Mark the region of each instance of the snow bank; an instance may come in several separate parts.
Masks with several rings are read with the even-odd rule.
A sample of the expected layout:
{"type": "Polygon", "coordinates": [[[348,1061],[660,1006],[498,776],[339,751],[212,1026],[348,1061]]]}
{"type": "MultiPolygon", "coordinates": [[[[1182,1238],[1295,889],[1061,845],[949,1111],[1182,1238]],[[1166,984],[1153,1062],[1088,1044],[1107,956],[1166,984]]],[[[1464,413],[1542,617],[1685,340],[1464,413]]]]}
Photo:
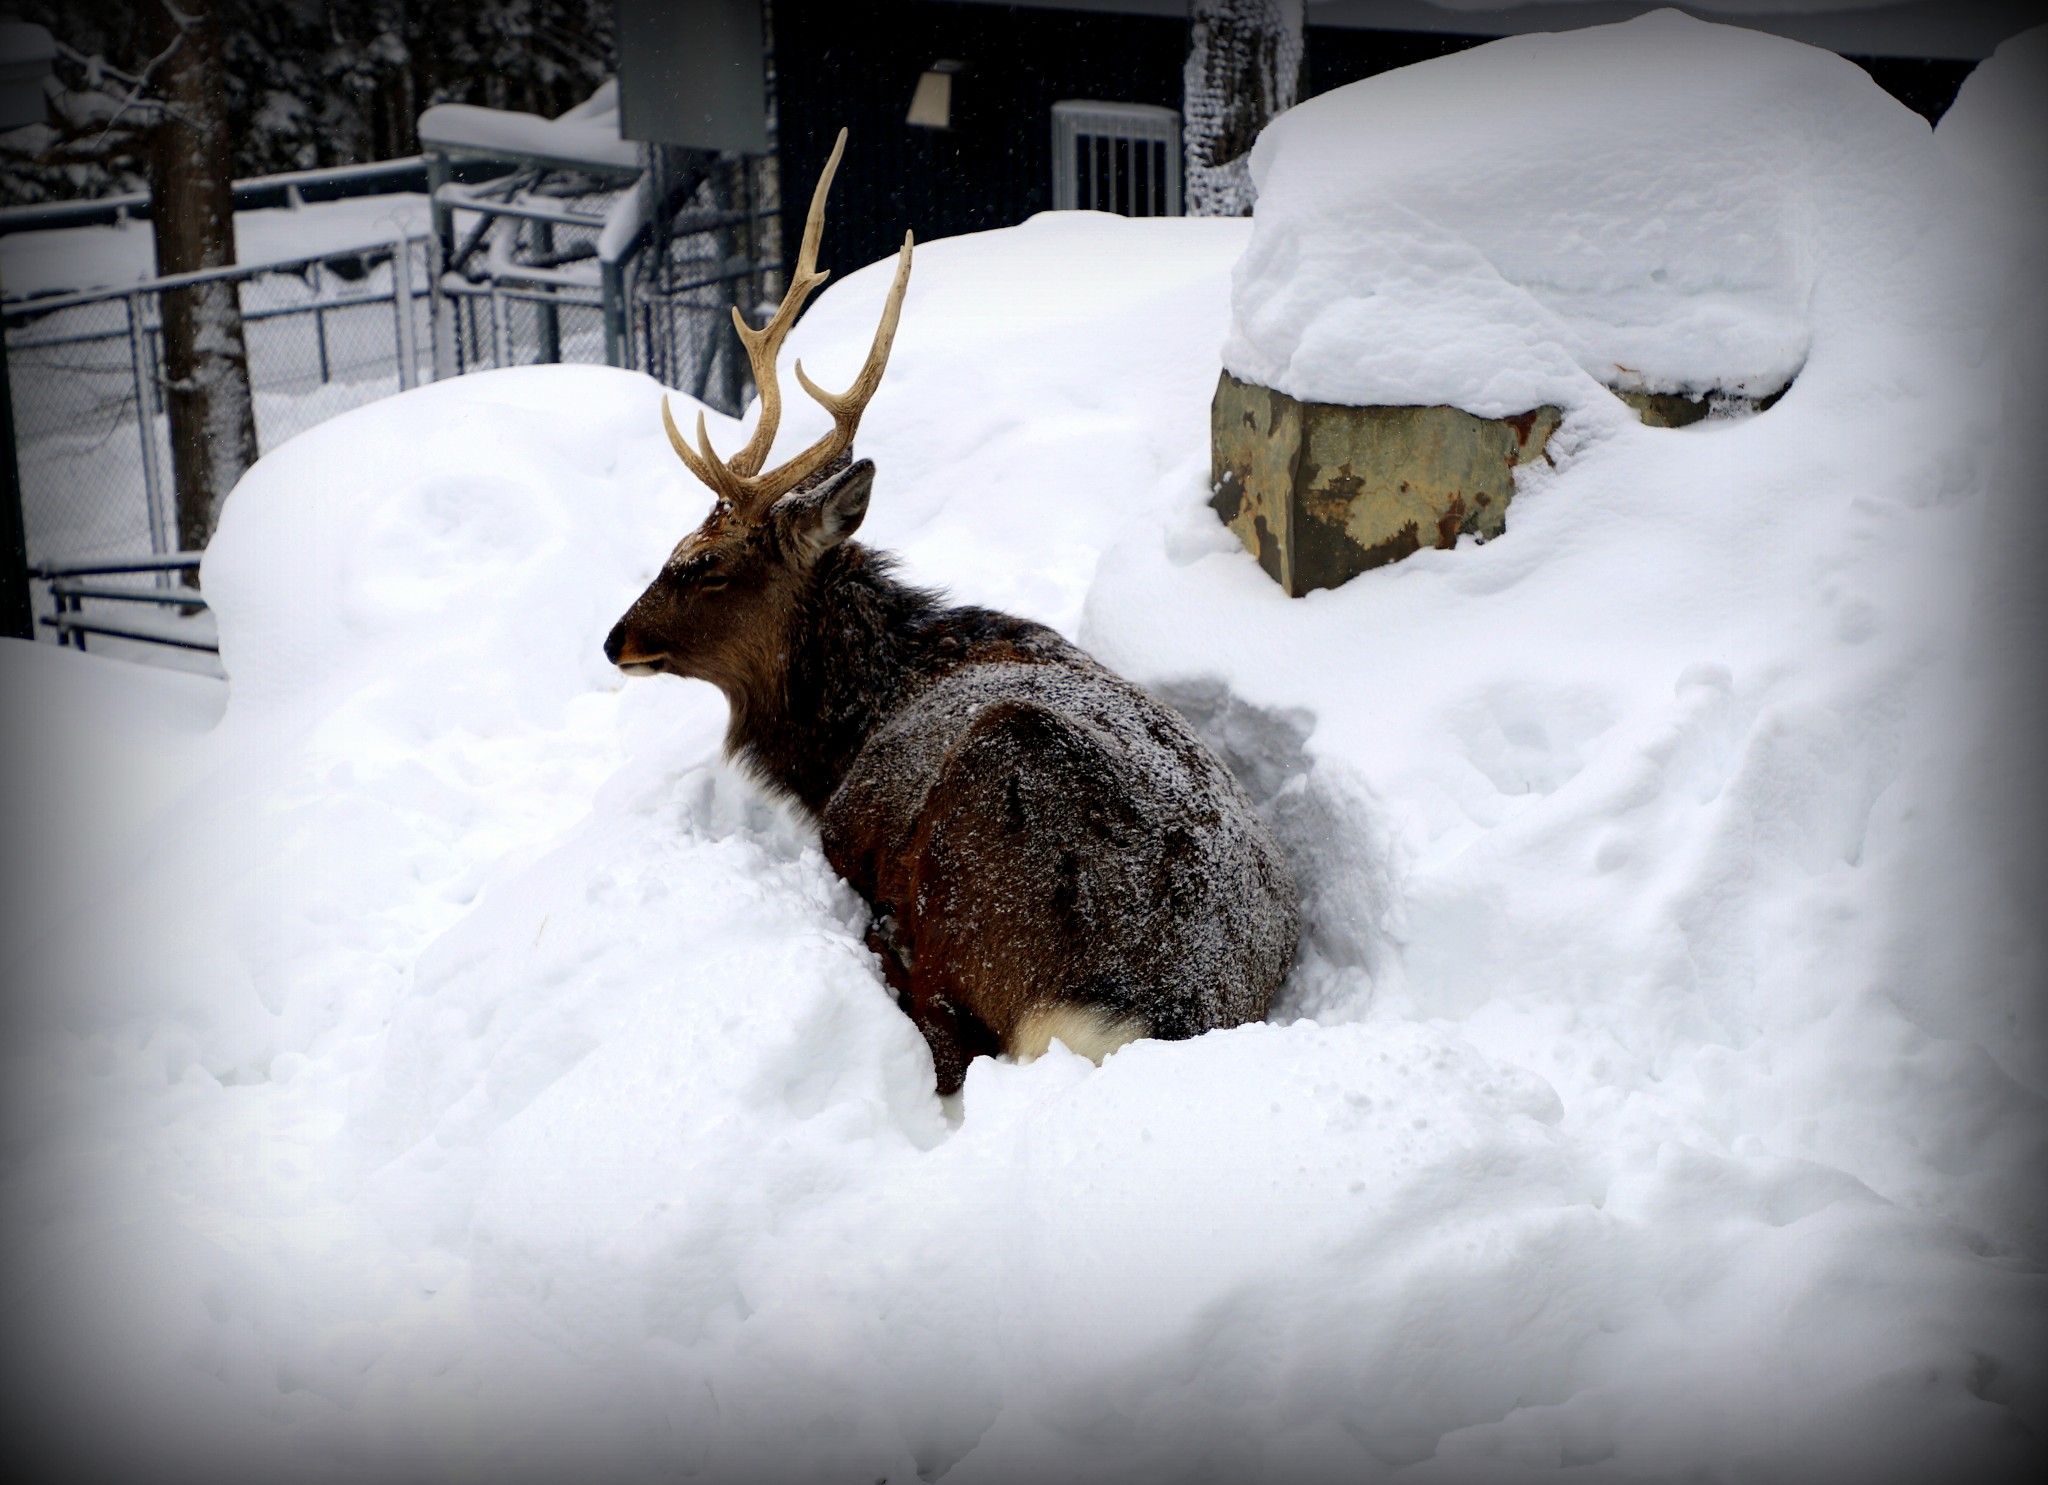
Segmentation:
{"type": "MultiPolygon", "coordinates": [[[[1238,261],[1264,224],[1065,215],[921,247],[891,369],[860,436],[881,472],[865,536],[903,554],[911,577],[1049,621],[1179,704],[1231,759],[1295,858],[1307,893],[1304,956],[1271,1023],[1085,1062],[975,1063],[957,1110],[937,1104],[926,1052],[861,946],[862,908],[821,862],[814,835],[717,760],[724,707],[705,686],[619,678],[598,653],[606,629],[708,503],[664,445],[653,382],[600,367],[490,372],[396,397],[327,422],[266,457],[233,495],[205,570],[233,692],[211,733],[164,707],[132,725],[165,745],[148,791],[110,806],[68,771],[38,775],[45,813],[113,811],[72,869],[98,885],[23,924],[4,1066],[19,1150],[7,1176],[18,1404],[88,1462],[240,1475],[1075,1481],[1979,1477],[2021,1464],[2042,1428],[2044,1025],[2036,905],[1996,911],[1963,781],[1981,750],[1971,592],[2012,435],[1991,392],[2024,355],[1978,308],[2004,259],[1966,232],[1921,231],[1886,265],[1826,257],[1860,196],[1830,185],[1786,255],[1815,264],[1797,387],[1765,415],[1656,431],[1579,401],[1498,541],[1415,557],[1298,601],[1283,597],[1206,509],[1206,419],[1238,261]]],[[[1883,185],[1906,222],[1975,221],[1958,166],[1865,99],[1836,170],[1883,185]]],[[[789,348],[828,387],[860,364],[890,273],[882,263],[834,280],[789,348]]],[[[54,673],[0,651],[41,716],[77,712],[54,673]]],[[[1463,91],[1456,57],[1380,80],[1411,98],[1463,91]]],[[[1701,320],[1673,314],[1649,350],[1690,367],[1701,320]]],[[[1757,42],[1777,77],[1806,78],[1803,49],[1757,42]]],[[[1444,280],[1457,298],[1499,292],[1477,264],[1444,280]]],[[[1567,62],[1616,31],[1544,41],[1567,62]]],[[[1608,168],[1634,172],[1638,146],[1608,134],[1608,168]]],[[[824,426],[799,398],[783,447],[824,426]]],[[[1653,21],[1705,56],[1725,38],[1653,21]]]]}
{"type": "Polygon", "coordinates": [[[2048,83],[2048,27],[2037,27],[2010,39],[1966,78],[1952,107],[1945,112],[1936,131],[1937,142],[1976,180],[1999,225],[2014,235],[2038,237],[2048,225],[2048,160],[2033,146],[2048,108],[2043,87],[2048,83]]]}
{"type": "Polygon", "coordinates": [[[1233,328],[1223,356],[1233,374],[1307,400],[1359,404],[1448,403],[1490,416],[1597,399],[1596,383],[1694,395],[1713,388],[1759,396],[1784,386],[1813,355],[1864,355],[1867,310],[1900,294],[1895,269],[1945,217],[1943,173],[1924,121],[1874,86],[1863,70],[1831,53],[1665,10],[1616,27],[1517,37],[1343,87],[1293,108],[1262,135],[1251,157],[1258,202],[1255,240],[1235,276],[1233,328]],[[1932,208],[1933,219],[1899,209],[1901,193],[1932,208]]]}

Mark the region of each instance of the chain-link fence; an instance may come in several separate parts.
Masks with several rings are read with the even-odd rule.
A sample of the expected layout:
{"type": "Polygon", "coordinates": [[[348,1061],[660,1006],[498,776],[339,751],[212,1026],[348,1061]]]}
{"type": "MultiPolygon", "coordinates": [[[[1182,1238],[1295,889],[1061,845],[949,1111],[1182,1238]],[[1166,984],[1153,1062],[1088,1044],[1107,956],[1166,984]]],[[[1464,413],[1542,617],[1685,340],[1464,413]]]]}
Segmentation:
{"type": "MultiPolygon", "coordinates": [[[[382,246],[116,288],[45,296],[5,305],[4,320],[28,561],[46,576],[108,571],[96,561],[174,552],[177,530],[170,433],[165,406],[163,311],[165,298],[198,279],[222,279],[234,284],[243,317],[259,453],[320,422],[431,376],[432,239],[412,236],[382,246]]],[[[104,577],[82,592],[127,614],[118,627],[154,635],[165,645],[188,646],[208,622],[194,603],[156,613],[118,602],[121,589],[171,585],[173,570],[139,568],[104,577]]],[[[58,594],[47,579],[31,588],[40,625],[83,647],[86,633],[77,594],[58,594]]],[[[95,645],[123,653],[135,647],[109,638],[95,645]]]]}
{"type": "Polygon", "coordinates": [[[453,337],[454,369],[457,373],[516,365],[558,362],[603,364],[607,361],[604,306],[596,289],[542,289],[501,282],[474,284],[447,282],[442,287],[448,327],[453,337]]]}
{"type": "Polygon", "coordinates": [[[776,306],[762,299],[763,274],[758,265],[742,261],[732,268],[713,260],[686,263],[668,275],[671,284],[663,289],[652,254],[636,261],[627,296],[632,309],[627,329],[633,361],[665,385],[677,387],[709,405],[736,415],[755,394],[749,362],[732,326],[731,312],[736,305],[748,313],[752,324],[761,325],[776,306]]]}
{"type": "Polygon", "coordinates": [[[438,375],[530,362],[587,362],[631,366],[737,416],[753,393],[746,361],[730,331],[731,308],[756,311],[780,284],[774,208],[759,207],[761,161],[698,170],[678,189],[659,151],[651,151],[653,174],[621,182],[561,168],[530,167],[470,186],[440,186],[435,199],[448,216],[436,346],[438,375]]]}
{"type": "MultiPolygon", "coordinates": [[[[28,552],[32,563],[173,550],[175,537],[170,444],[163,394],[163,300],[181,280],[51,296],[6,305],[4,316],[28,552]]],[[[413,237],[382,247],[219,273],[236,285],[244,322],[259,450],[266,450],[342,411],[414,384],[431,371],[425,298],[431,271],[431,242],[413,237]]]]}

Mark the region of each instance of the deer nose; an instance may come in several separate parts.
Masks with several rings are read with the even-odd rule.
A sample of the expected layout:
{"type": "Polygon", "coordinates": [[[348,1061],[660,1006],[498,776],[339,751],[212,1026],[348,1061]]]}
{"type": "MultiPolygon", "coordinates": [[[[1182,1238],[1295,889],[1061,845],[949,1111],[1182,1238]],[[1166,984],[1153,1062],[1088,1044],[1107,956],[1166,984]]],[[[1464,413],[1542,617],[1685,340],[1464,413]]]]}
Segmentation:
{"type": "Polygon", "coordinates": [[[662,660],[659,654],[648,655],[629,637],[626,620],[622,619],[612,630],[605,643],[604,651],[608,660],[629,676],[648,676],[660,673],[662,669],[662,660]]]}

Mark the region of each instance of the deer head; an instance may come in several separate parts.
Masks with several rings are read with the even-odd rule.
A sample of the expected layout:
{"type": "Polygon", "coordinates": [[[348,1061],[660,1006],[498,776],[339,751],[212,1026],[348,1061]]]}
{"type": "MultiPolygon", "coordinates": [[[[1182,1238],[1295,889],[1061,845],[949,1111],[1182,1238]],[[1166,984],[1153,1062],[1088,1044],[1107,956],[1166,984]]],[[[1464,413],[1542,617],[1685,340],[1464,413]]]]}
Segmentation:
{"type": "Polygon", "coordinates": [[[906,232],[894,279],[866,362],[847,391],[834,395],[819,388],[796,362],[796,380],[832,416],[833,429],[789,461],[761,472],[777,432],[782,404],[776,358],[805,301],[830,275],[816,268],[826,200],[847,137],[843,128],[813,194],[798,259],[783,301],[766,325],[755,331],[735,308],[732,316],[759,389],[760,415],[752,437],[729,461],[715,454],[700,411],[694,450],[684,439],[663,399],[663,426],[679,458],[717,497],[704,523],[677,545],[659,575],[613,628],[605,644],[605,656],[630,676],[666,673],[709,680],[731,694],[774,667],[782,637],[817,560],[857,529],[865,513],[874,472],[871,461],[850,462],[850,449],[862,414],[881,383],[911,269],[913,238],[906,232]]]}

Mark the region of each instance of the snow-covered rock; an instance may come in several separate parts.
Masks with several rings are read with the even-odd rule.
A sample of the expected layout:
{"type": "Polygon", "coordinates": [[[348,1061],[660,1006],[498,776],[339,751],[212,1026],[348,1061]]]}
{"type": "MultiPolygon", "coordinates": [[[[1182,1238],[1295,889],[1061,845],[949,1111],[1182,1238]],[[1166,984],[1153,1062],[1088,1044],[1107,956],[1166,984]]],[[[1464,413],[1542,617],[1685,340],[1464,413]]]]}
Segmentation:
{"type": "Polygon", "coordinates": [[[1829,52],[1664,10],[1618,26],[1520,36],[1339,88],[1299,105],[1264,132],[1251,157],[1259,204],[1253,244],[1237,270],[1225,363],[1236,376],[1306,400],[1364,405],[1445,402],[1489,417],[1597,398],[1597,383],[1653,392],[1768,394],[1787,384],[1814,355],[1860,354],[1860,307],[1897,299],[1953,214],[1944,204],[1943,164],[1924,121],[1879,89],[1862,69],[1829,52]]]}

